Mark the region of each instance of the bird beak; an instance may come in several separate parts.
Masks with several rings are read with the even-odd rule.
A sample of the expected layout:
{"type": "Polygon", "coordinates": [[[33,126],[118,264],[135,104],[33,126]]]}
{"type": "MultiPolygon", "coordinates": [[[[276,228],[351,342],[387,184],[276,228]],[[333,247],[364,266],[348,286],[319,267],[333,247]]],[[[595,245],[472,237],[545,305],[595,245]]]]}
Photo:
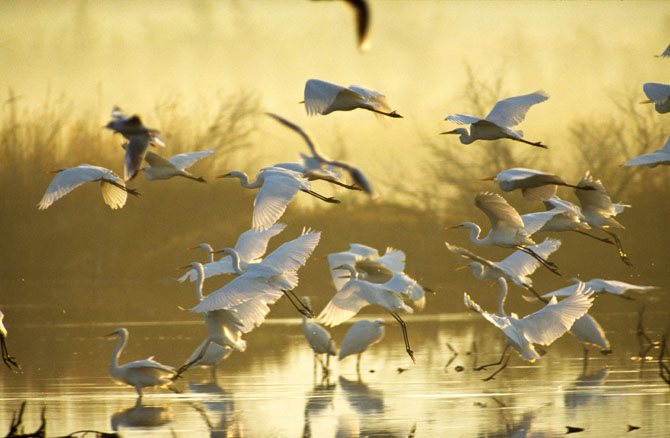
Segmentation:
{"type": "Polygon", "coordinates": [[[194,246],[186,248],[188,250],[193,250],[198,249],[198,246],[194,246]]]}
{"type": "Polygon", "coordinates": [[[495,178],[495,176],[490,176],[492,177],[483,178],[478,181],[493,181],[495,178]]]}
{"type": "Polygon", "coordinates": [[[463,265],[465,266],[462,266],[455,268],[455,271],[458,271],[463,270],[469,267],[467,265],[463,265]]]}
{"type": "Polygon", "coordinates": [[[640,102],[638,103],[640,104],[647,104],[652,103],[652,101],[648,99],[640,102]]]}
{"type": "Polygon", "coordinates": [[[190,265],[183,265],[185,266],[181,266],[174,269],[176,270],[180,270],[192,268],[191,267],[190,265]]]}
{"type": "Polygon", "coordinates": [[[111,332],[113,333],[109,333],[104,335],[99,336],[99,338],[106,338],[112,336],[116,334],[116,332],[111,332]]]}
{"type": "Polygon", "coordinates": [[[453,130],[449,131],[441,132],[440,135],[449,134],[456,134],[458,133],[454,131],[456,130],[453,130]]]}
{"type": "Polygon", "coordinates": [[[446,226],[445,225],[444,230],[448,230],[458,228],[461,226],[459,225],[449,225],[451,226],[446,226]]]}
{"type": "Polygon", "coordinates": [[[230,176],[229,173],[224,174],[220,175],[214,177],[213,179],[216,179],[225,178],[230,176]]]}
{"type": "Polygon", "coordinates": [[[304,100],[299,102],[297,103],[299,104],[304,104],[304,100]]]}
{"type": "Polygon", "coordinates": [[[223,249],[219,249],[221,250],[217,250],[209,251],[208,254],[217,254],[223,252],[223,249]]]}

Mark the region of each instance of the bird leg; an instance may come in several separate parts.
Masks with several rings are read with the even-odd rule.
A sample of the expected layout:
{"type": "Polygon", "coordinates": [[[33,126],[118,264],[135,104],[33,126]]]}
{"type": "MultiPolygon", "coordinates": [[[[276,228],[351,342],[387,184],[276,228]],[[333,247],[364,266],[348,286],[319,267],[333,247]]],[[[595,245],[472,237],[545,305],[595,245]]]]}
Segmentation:
{"type": "Polygon", "coordinates": [[[548,149],[548,147],[540,142],[531,142],[522,138],[509,137],[510,139],[524,143],[529,145],[538,147],[546,149],[548,149]]]}
{"type": "Polygon", "coordinates": [[[185,174],[180,174],[176,176],[181,176],[192,180],[204,183],[206,183],[206,181],[204,178],[200,177],[196,177],[191,175],[185,174]]]}
{"type": "Polygon", "coordinates": [[[592,238],[602,242],[605,243],[609,244],[614,245],[614,242],[611,240],[607,238],[601,238],[585,232],[580,230],[571,230],[578,233],[592,238]]]}
{"type": "Polygon", "coordinates": [[[364,190],[356,185],[348,185],[348,184],[333,180],[325,180],[332,184],[340,186],[350,190],[355,190],[362,191],[364,190]]]}
{"type": "Polygon", "coordinates": [[[0,335],[0,349],[2,353],[2,359],[5,364],[8,368],[14,372],[17,372],[21,370],[21,366],[15,361],[14,357],[9,354],[6,344],[5,336],[0,335]]]}
{"type": "Polygon", "coordinates": [[[396,320],[400,325],[403,333],[404,343],[405,341],[406,350],[413,362],[414,363],[416,363],[416,361],[412,350],[411,350],[408,338],[406,326],[405,322],[402,319],[396,312],[390,312],[391,314],[396,320]]]}
{"type": "Polygon", "coordinates": [[[325,202],[340,204],[340,201],[332,197],[326,197],[322,195],[311,190],[306,189],[302,189],[300,190],[311,195],[325,202]]]}
{"type": "Polygon", "coordinates": [[[288,299],[295,308],[302,314],[309,318],[314,318],[314,314],[312,310],[308,307],[303,304],[297,297],[292,290],[281,290],[286,295],[288,299]]]}
{"type": "Polygon", "coordinates": [[[487,381],[491,380],[506,367],[509,361],[510,357],[510,355],[508,355],[506,360],[504,362],[500,368],[499,368],[492,374],[488,377],[484,379],[483,380],[483,381],[487,381]]]}
{"type": "Polygon", "coordinates": [[[603,229],[606,233],[610,235],[614,240],[620,257],[623,262],[627,265],[632,267],[633,266],[629,259],[627,255],[624,251],[622,247],[621,242],[617,235],[614,233],[610,231],[603,229]]]}
{"type": "Polygon", "coordinates": [[[209,338],[204,348],[203,348],[195,359],[183,365],[178,369],[176,374],[172,377],[172,381],[176,381],[185,372],[197,362],[205,355],[207,350],[213,341],[209,338]]]}
{"type": "Polygon", "coordinates": [[[129,188],[114,181],[109,180],[105,180],[105,182],[113,185],[125,191],[129,194],[136,196],[140,196],[140,193],[133,189],[129,188]]]}
{"type": "Polygon", "coordinates": [[[546,304],[550,301],[540,295],[534,288],[530,286],[526,286],[526,289],[532,292],[538,299],[546,304]]]}
{"type": "Polygon", "coordinates": [[[544,266],[552,272],[557,275],[561,276],[560,272],[558,271],[558,267],[552,262],[546,260],[537,254],[531,249],[526,247],[521,246],[517,246],[516,248],[530,255],[537,260],[544,266]]]}
{"type": "Polygon", "coordinates": [[[505,345],[505,347],[500,358],[497,362],[492,363],[473,368],[474,371],[480,371],[494,365],[499,365],[502,363],[505,356],[508,348],[509,348],[509,345],[505,345]]]}

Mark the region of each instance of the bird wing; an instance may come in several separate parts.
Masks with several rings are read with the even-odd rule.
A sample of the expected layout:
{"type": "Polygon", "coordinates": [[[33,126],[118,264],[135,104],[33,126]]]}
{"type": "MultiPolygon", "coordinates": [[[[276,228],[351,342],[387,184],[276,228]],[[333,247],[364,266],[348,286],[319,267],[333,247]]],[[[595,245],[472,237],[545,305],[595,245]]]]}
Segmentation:
{"type": "Polygon", "coordinates": [[[617,295],[623,295],[628,290],[635,290],[639,292],[645,292],[649,290],[658,289],[658,286],[640,286],[614,280],[609,280],[593,279],[585,283],[587,287],[591,288],[595,292],[599,292],[603,291],[617,295]]]}
{"type": "Polygon", "coordinates": [[[287,127],[293,130],[301,136],[309,148],[313,155],[316,160],[320,162],[329,161],[320,151],[318,145],[311,137],[307,132],[297,125],[287,120],[282,117],[272,113],[265,113],[269,116],[273,118],[287,127]]]}
{"type": "Polygon", "coordinates": [[[583,216],[579,207],[568,201],[563,200],[555,196],[545,201],[545,206],[547,203],[547,210],[557,208],[583,219],[583,216]]]}
{"type": "Polygon", "coordinates": [[[135,135],[130,136],[129,140],[125,147],[126,150],[125,155],[124,180],[128,181],[132,180],[140,169],[143,160],[144,160],[149,144],[149,137],[142,135],[135,135]]]}
{"type": "Polygon", "coordinates": [[[367,259],[358,259],[355,263],[355,269],[364,274],[365,280],[373,283],[382,284],[390,280],[394,276],[394,271],[388,268],[377,260],[367,259]]]}
{"type": "Polygon", "coordinates": [[[401,250],[396,249],[387,247],[384,255],[378,258],[377,261],[381,263],[388,268],[396,272],[400,271],[400,272],[404,271],[405,267],[405,262],[406,258],[405,253],[401,250]]]}
{"type": "Polygon", "coordinates": [[[557,302],[555,297],[546,305],[540,310],[521,319],[512,321],[513,325],[517,326],[520,330],[530,342],[548,345],[567,331],[577,319],[584,315],[592,305],[593,300],[593,296],[590,289],[580,284],[575,293],[564,299],[559,302],[557,302]]]}
{"type": "Polygon", "coordinates": [[[503,331],[505,335],[518,345],[523,345],[528,343],[519,332],[517,328],[512,325],[509,317],[504,317],[489,313],[481,308],[477,303],[473,301],[467,293],[464,293],[464,304],[471,310],[480,313],[484,318],[503,331]]]}
{"type": "Polygon", "coordinates": [[[176,369],[171,366],[162,364],[154,360],[152,355],[149,358],[142,360],[135,361],[122,365],[123,368],[130,369],[153,368],[159,369],[169,373],[175,373],[176,369]]]}
{"type": "Polygon", "coordinates": [[[308,181],[300,176],[289,174],[289,172],[265,171],[264,181],[255,199],[252,223],[252,229],[265,230],[269,228],[282,216],[288,205],[295,195],[300,189],[309,187],[308,181]]]}
{"type": "Polygon", "coordinates": [[[445,120],[461,125],[469,124],[473,124],[484,120],[484,119],[474,116],[463,114],[451,114],[446,117],[445,120]]]}
{"type": "Polygon", "coordinates": [[[160,167],[169,168],[173,168],[174,166],[170,161],[155,153],[147,149],[144,159],[151,167],[159,168],[160,167]]]}
{"type": "Polygon", "coordinates": [[[184,170],[194,165],[198,161],[203,158],[208,156],[216,152],[216,150],[211,149],[207,150],[187,153],[179,154],[173,156],[168,160],[175,167],[180,170],[184,170]]]}
{"type": "Polygon", "coordinates": [[[448,250],[464,258],[478,262],[484,265],[497,270],[499,269],[493,262],[489,260],[479,256],[464,248],[454,245],[450,244],[445,241],[445,244],[448,250]]]}
{"type": "MultiPolygon", "coordinates": [[[[540,264],[538,260],[523,251],[518,250],[498,263],[514,274],[520,277],[526,277],[534,273],[540,264]]],[[[561,246],[561,240],[547,239],[538,245],[526,247],[537,254],[541,258],[546,259],[561,246]]]]}
{"type": "Polygon", "coordinates": [[[240,260],[247,263],[261,257],[265,254],[270,239],[283,231],[286,227],[286,225],[281,223],[276,223],[266,230],[260,231],[252,229],[245,232],[239,236],[234,249],[239,256],[240,260]]]}
{"type": "Polygon", "coordinates": [[[614,216],[622,210],[625,205],[613,204],[610,198],[607,194],[603,185],[600,180],[593,179],[588,171],[580,181],[577,187],[591,187],[593,190],[574,189],[575,194],[579,200],[583,210],[587,210],[596,211],[606,216],[614,216]]]}
{"type": "Polygon", "coordinates": [[[304,103],[308,115],[322,114],[334,103],[336,99],[349,99],[358,100],[362,102],[366,101],[365,97],[348,88],[317,79],[311,79],[306,82],[304,93],[304,103]]]}
{"type": "Polygon", "coordinates": [[[271,285],[264,279],[251,275],[243,274],[234,279],[221,288],[213,292],[197,305],[190,310],[197,313],[209,312],[220,309],[230,309],[248,301],[257,299],[267,296],[275,296],[280,297],[282,293],[281,290],[271,285]]]}
{"type": "Polygon", "coordinates": [[[525,199],[529,201],[544,201],[556,195],[557,189],[557,185],[552,184],[548,184],[537,187],[526,188],[522,188],[522,193],[525,199]]]}
{"type": "Polygon", "coordinates": [[[301,236],[281,245],[261,261],[260,264],[263,268],[269,268],[277,272],[296,271],[305,264],[307,260],[319,242],[321,233],[317,231],[313,231],[309,229],[303,229],[301,236]]]}
{"type": "Polygon", "coordinates": [[[104,202],[112,209],[122,208],[125,204],[127,200],[127,191],[121,187],[125,187],[125,182],[115,175],[112,175],[117,179],[112,179],[116,184],[110,183],[108,179],[101,179],[101,191],[104,202]]]}
{"type": "Polygon", "coordinates": [[[670,57],[670,44],[660,55],[656,55],[659,57],[670,57]]]}
{"type": "MultiPolygon", "coordinates": [[[[47,188],[41,200],[38,205],[38,209],[46,209],[54,202],[58,200],[76,188],[85,183],[103,179],[108,179],[124,186],[123,181],[110,170],[97,166],[83,164],[78,166],[60,171],[55,176],[47,188]]],[[[110,202],[113,197],[109,190],[103,187],[103,197],[110,207],[115,208],[107,201],[106,194],[110,197],[110,202]]]]}
{"type": "Polygon", "coordinates": [[[527,234],[531,235],[538,231],[551,219],[556,215],[563,213],[563,210],[557,209],[553,209],[551,210],[538,212],[521,215],[521,218],[523,223],[523,227],[527,234]]]}
{"type": "Polygon", "coordinates": [[[356,315],[361,309],[372,303],[364,296],[364,288],[369,288],[375,286],[363,281],[351,279],[333,296],[318,316],[317,320],[327,326],[336,326],[356,315]]]}
{"type": "Polygon", "coordinates": [[[670,85],[663,84],[659,83],[645,83],[643,86],[643,90],[646,95],[649,99],[655,103],[662,103],[667,100],[670,96],[670,85]]]}
{"type": "Polygon", "coordinates": [[[409,299],[416,308],[421,309],[425,308],[425,291],[416,281],[404,273],[402,272],[396,272],[390,280],[384,284],[384,288],[391,290],[400,295],[409,299]]]}
{"type": "Polygon", "coordinates": [[[670,152],[660,151],[656,151],[652,153],[646,154],[641,155],[633,158],[624,164],[624,166],[645,165],[650,167],[654,167],[660,164],[670,164],[670,152]]]}
{"type": "Polygon", "coordinates": [[[496,124],[502,127],[509,128],[514,127],[524,120],[527,113],[530,107],[536,104],[547,100],[549,97],[544,91],[540,90],[539,91],[525,95],[513,97],[501,100],[497,103],[486,117],[487,120],[496,124]]]}
{"type": "Polygon", "coordinates": [[[354,11],[356,24],[356,31],[358,39],[358,46],[360,51],[365,51],[369,49],[370,41],[369,43],[370,14],[368,5],[366,0],[345,0],[345,3],[349,5],[354,11]]]}
{"type": "Polygon", "coordinates": [[[475,205],[485,213],[489,219],[493,228],[524,228],[524,223],[518,212],[501,196],[497,194],[488,192],[481,192],[475,198],[475,205]]]}
{"type": "Polygon", "coordinates": [[[386,96],[379,92],[362,86],[351,85],[347,88],[362,96],[369,102],[375,106],[375,109],[379,110],[383,112],[391,112],[392,110],[387,101],[386,96]]]}

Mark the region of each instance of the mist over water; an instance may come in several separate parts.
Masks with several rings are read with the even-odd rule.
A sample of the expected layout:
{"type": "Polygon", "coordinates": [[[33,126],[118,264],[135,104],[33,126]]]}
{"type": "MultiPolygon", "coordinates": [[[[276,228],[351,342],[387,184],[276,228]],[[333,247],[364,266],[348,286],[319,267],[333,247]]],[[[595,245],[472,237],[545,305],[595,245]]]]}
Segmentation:
{"type": "MultiPolygon", "coordinates": [[[[38,428],[40,403],[46,404],[50,435],[88,428],[110,431],[114,425],[136,434],[203,436],[224,431],[231,436],[408,436],[416,425],[416,436],[504,436],[521,427],[531,430],[525,436],[563,434],[567,424],[584,427],[596,436],[621,436],[628,424],[641,425],[646,437],[668,434],[668,386],[658,377],[657,348],[645,364],[636,359],[641,349],[635,334],[639,309],[644,308],[644,326],[653,341],[666,332],[670,311],[667,217],[670,213],[668,168],[619,168],[631,156],[660,148],[669,134],[666,117],[641,104],[643,82],[666,82],[670,60],[655,57],[669,44],[670,6],[664,2],[372,2],[371,51],[357,52],[351,11],[341,2],[206,2],[23,2],[0,3],[0,222],[1,228],[0,309],[4,311],[10,351],[23,366],[23,375],[0,370],[0,427],[6,427],[21,401],[27,398],[26,429],[38,428]],[[359,242],[379,249],[400,248],[407,254],[406,273],[432,290],[423,314],[407,321],[418,364],[410,366],[398,327],[388,327],[386,338],[364,355],[361,383],[354,371],[355,357],[340,362],[326,383],[312,377],[312,359],[292,306],[282,298],[273,306],[268,323],[246,336],[250,349],[226,359],[214,380],[204,369],[191,372],[177,386],[181,396],[164,390],[147,390],[146,409],[136,408],[133,388],[115,387],[107,371],[114,342],[96,338],[121,326],[129,327],[130,339],[121,363],[155,355],[159,361],[179,366],[207,334],[200,316],[180,311],[195,305],[194,284],[177,282],[177,267],[206,257],[185,248],[209,241],[216,249],[234,245],[238,235],[250,228],[255,192],[241,188],[236,180],[211,178],[235,169],[254,174],[262,167],[297,159],[306,149],[300,138],[263,114],[272,111],[308,129],[328,155],[354,163],[366,173],[381,196],[376,200],[315,183],[315,190],[343,201],[335,206],[298,194],[280,221],[288,228],[270,242],[269,252],[307,227],[323,232],[313,257],[301,271],[296,295],[309,295],[318,312],[335,292],[325,260],[315,259],[359,242]],[[539,234],[535,239],[559,238],[563,245],[551,258],[561,269],[561,278],[541,268],[533,276],[535,288],[544,293],[566,286],[571,277],[612,279],[660,288],[627,301],[611,296],[599,296],[590,312],[607,331],[614,353],[604,357],[592,349],[584,371],[581,345],[566,334],[534,365],[513,354],[509,368],[492,382],[481,382],[487,371],[473,372],[473,342],[482,362],[498,359],[505,336],[478,315],[465,314],[463,291],[489,311],[496,309],[499,289],[474,279],[470,271],[453,271],[464,262],[446,250],[444,240],[501,261],[510,251],[491,247],[473,247],[464,230],[444,231],[443,226],[473,220],[488,229],[486,216],[472,204],[477,192],[500,191],[493,183],[478,181],[509,167],[532,167],[558,174],[575,184],[587,169],[602,180],[613,201],[633,205],[616,218],[627,228],[617,232],[634,266],[624,266],[614,248],[573,233],[539,234]],[[102,128],[115,104],[160,131],[168,146],[154,151],[165,156],[215,147],[219,151],[190,170],[208,180],[207,185],[183,179],[147,181],[142,173],[128,185],[142,194],[114,212],[101,201],[99,186],[87,183],[41,212],[35,208],[53,176],[47,171],[89,162],[123,173],[122,138],[102,128]],[[437,134],[454,126],[442,119],[454,112],[485,116],[498,99],[545,89],[551,99],[532,108],[521,126],[527,138],[550,145],[548,151],[502,141],[461,145],[456,137],[437,134]],[[366,86],[383,92],[403,119],[383,119],[361,110],[308,118],[300,101],[309,78],[366,86]],[[132,416],[147,417],[146,428],[132,429],[132,416]],[[445,372],[444,365],[452,356],[447,341],[460,354],[445,372]]],[[[540,307],[521,298],[521,289],[511,286],[506,309],[524,316],[540,307]]],[[[544,209],[514,193],[501,193],[521,214],[544,209]]],[[[228,283],[229,276],[206,280],[205,295],[228,283]]],[[[558,196],[576,203],[572,189],[559,188],[558,196]]],[[[350,324],[331,330],[339,343],[350,324]]],[[[370,307],[360,317],[388,316],[370,307]]]]}

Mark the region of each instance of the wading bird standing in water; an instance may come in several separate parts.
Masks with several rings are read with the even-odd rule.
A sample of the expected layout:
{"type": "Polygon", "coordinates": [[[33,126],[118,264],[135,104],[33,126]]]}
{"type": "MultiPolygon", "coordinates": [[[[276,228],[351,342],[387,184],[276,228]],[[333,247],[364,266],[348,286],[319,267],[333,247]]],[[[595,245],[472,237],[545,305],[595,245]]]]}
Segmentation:
{"type": "Polygon", "coordinates": [[[413,309],[404,303],[404,299],[410,300],[417,308],[422,309],[425,304],[425,297],[423,289],[403,273],[394,272],[391,279],[385,283],[372,283],[361,279],[355,267],[347,264],[333,268],[349,270],[350,278],[335,294],[319,315],[317,319],[330,327],[338,325],[354,316],[364,307],[368,305],[379,305],[389,312],[400,325],[403,333],[406,350],[411,359],[415,362],[414,354],[410,346],[405,323],[397,312],[401,310],[413,314],[413,309]]]}
{"type": "Polygon", "coordinates": [[[592,187],[593,190],[582,190],[574,189],[575,193],[581,205],[581,211],[586,221],[591,227],[599,229],[610,235],[613,239],[621,259],[626,265],[633,266],[622,247],[620,239],[610,228],[617,228],[624,229],[624,226],[613,218],[631,205],[617,204],[612,203],[610,198],[607,194],[600,180],[593,179],[588,170],[578,185],[580,187],[592,187]]]}
{"type": "MultiPolygon", "coordinates": [[[[322,367],[324,376],[328,375],[330,371],[329,366],[329,358],[337,354],[336,346],[329,332],[311,319],[308,320],[307,315],[303,314],[302,318],[303,332],[308,344],[313,351],[315,359],[319,361],[322,367]],[[319,356],[323,354],[327,355],[325,364],[319,356]]],[[[303,296],[301,299],[303,306],[308,309],[312,307],[309,297],[303,296]]]]}
{"type": "Polygon", "coordinates": [[[471,124],[470,133],[464,128],[459,128],[449,131],[442,132],[441,134],[460,134],[459,140],[463,144],[469,144],[477,140],[484,140],[509,139],[525,143],[537,147],[548,148],[540,142],[531,142],[522,138],[524,133],[520,130],[511,129],[523,121],[530,107],[545,101],[550,97],[542,90],[530,94],[509,98],[499,101],[484,119],[474,116],[463,114],[451,114],[444,119],[460,125],[471,124]]]}
{"type": "Polygon", "coordinates": [[[261,231],[268,229],[282,216],[290,202],[299,190],[307,193],[325,202],[332,203],[340,203],[338,199],[321,195],[311,190],[310,182],[298,172],[276,167],[266,167],[259,171],[254,182],[250,183],[246,173],[238,171],[233,171],[214,178],[238,178],[242,187],[250,189],[260,188],[254,202],[254,206],[252,222],[252,228],[261,231]]]}
{"type": "Polygon", "coordinates": [[[501,288],[498,309],[498,315],[488,313],[472,300],[468,294],[464,292],[464,304],[471,310],[479,313],[486,319],[504,332],[507,338],[500,360],[494,363],[476,367],[476,371],[495,365],[503,365],[484,381],[491,379],[506,367],[509,357],[503,363],[507,350],[511,345],[525,360],[533,362],[541,357],[534,348],[533,343],[549,345],[571,328],[574,322],[585,314],[592,305],[593,298],[590,290],[584,287],[569,297],[559,302],[554,298],[546,305],[536,312],[519,319],[516,314],[506,315],[503,308],[507,293],[507,281],[502,277],[497,280],[501,288]]]}
{"type": "Polygon", "coordinates": [[[19,364],[15,361],[14,357],[9,354],[6,343],[7,331],[4,325],[3,321],[4,317],[4,313],[0,310],[0,348],[2,355],[2,359],[6,366],[12,371],[17,372],[21,368],[19,364]]]}
{"type": "Polygon", "coordinates": [[[128,330],[124,328],[118,328],[113,332],[101,337],[120,336],[119,342],[113,353],[110,366],[110,373],[113,379],[124,384],[135,387],[139,397],[143,397],[142,390],[144,387],[165,386],[171,383],[176,371],[173,367],[165,365],[155,361],[152,356],[144,360],[131,362],[123,365],[118,364],[119,357],[126,344],[128,337],[128,330]]]}
{"type": "Polygon", "coordinates": [[[304,102],[306,111],[308,115],[320,114],[325,115],[335,111],[350,111],[359,108],[365,109],[382,115],[394,118],[403,118],[396,111],[392,110],[387,101],[386,96],[374,90],[369,89],[365,87],[352,85],[347,88],[339,85],[316,79],[311,79],[306,82],[304,93],[304,102]]]}
{"type": "Polygon", "coordinates": [[[88,182],[93,182],[100,181],[103,200],[111,209],[117,209],[121,208],[125,205],[128,193],[136,196],[140,195],[137,191],[127,188],[124,181],[112,171],[102,167],[85,164],[81,164],[72,168],[63,168],[51,172],[57,174],[49,185],[38,206],[40,210],[46,209],[54,202],[58,200],[76,188],[88,182]]]}
{"type": "Polygon", "coordinates": [[[477,245],[492,245],[507,248],[515,248],[524,252],[535,258],[544,266],[555,274],[560,275],[555,264],[546,260],[527,247],[537,244],[529,237],[544,225],[542,221],[533,221],[525,223],[517,211],[501,196],[493,193],[483,192],[475,196],[475,205],[483,211],[489,219],[491,224],[491,229],[485,238],[480,239],[481,228],[477,224],[470,222],[445,227],[445,230],[457,228],[465,228],[470,229],[470,240],[477,245]]]}
{"type": "Polygon", "coordinates": [[[385,334],[384,327],[385,323],[381,319],[371,320],[364,319],[355,323],[347,332],[341,344],[338,360],[341,360],[350,355],[357,354],[356,370],[360,375],[360,362],[362,354],[373,345],[381,341],[385,334]]]}

